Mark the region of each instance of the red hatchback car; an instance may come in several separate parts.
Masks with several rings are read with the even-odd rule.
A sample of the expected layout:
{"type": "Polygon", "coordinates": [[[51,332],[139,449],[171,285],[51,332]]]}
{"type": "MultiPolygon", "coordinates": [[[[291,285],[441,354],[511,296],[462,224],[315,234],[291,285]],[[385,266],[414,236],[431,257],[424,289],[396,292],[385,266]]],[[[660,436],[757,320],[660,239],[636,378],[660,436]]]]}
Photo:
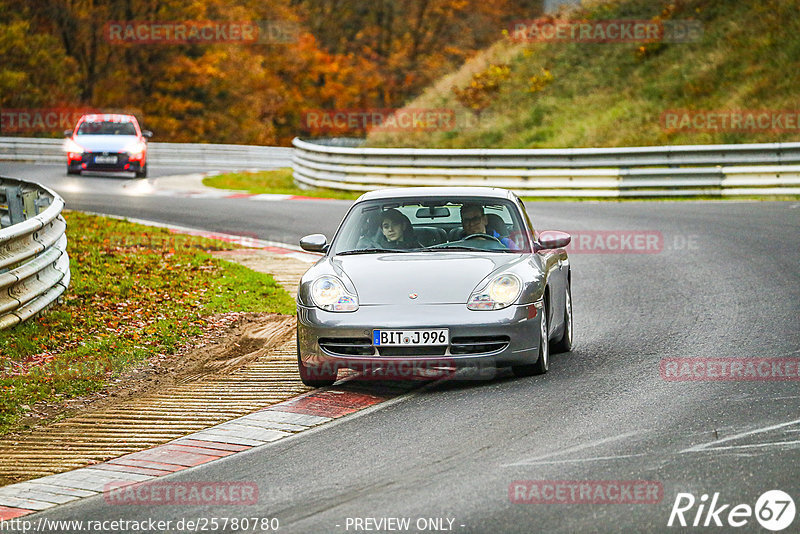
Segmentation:
{"type": "Polygon", "coordinates": [[[67,154],[67,174],[79,174],[83,171],[134,172],[139,179],[147,176],[147,139],[152,136],[152,132],[141,129],[135,117],[131,115],[113,114],[89,114],[81,117],[74,129],[65,131],[65,150],[67,154]]]}

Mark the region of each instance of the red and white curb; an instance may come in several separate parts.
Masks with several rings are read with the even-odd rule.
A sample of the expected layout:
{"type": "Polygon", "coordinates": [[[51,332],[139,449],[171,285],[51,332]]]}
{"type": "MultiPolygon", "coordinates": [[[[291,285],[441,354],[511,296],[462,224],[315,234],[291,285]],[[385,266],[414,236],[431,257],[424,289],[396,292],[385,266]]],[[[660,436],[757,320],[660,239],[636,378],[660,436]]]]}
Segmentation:
{"type": "Polygon", "coordinates": [[[8,520],[134,484],[151,481],[192,467],[204,464],[295,435],[319,425],[392,399],[400,394],[379,395],[332,388],[313,391],[275,405],[183,437],[156,447],[116,458],[106,462],[0,488],[0,520],[8,520]]]}
{"type": "MultiPolygon", "coordinates": [[[[402,393],[377,395],[333,388],[310,392],[267,408],[194,433],[153,448],[130,454],[91,466],[7,486],[0,488],[0,520],[9,520],[79,499],[96,495],[121,487],[148,481],[276,441],[319,425],[395,398],[402,393]]],[[[172,231],[222,240],[290,256],[309,263],[317,261],[321,255],[306,252],[292,245],[227,234],[217,233],[151,221],[112,216],[140,224],[166,228],[172,231]]]]}

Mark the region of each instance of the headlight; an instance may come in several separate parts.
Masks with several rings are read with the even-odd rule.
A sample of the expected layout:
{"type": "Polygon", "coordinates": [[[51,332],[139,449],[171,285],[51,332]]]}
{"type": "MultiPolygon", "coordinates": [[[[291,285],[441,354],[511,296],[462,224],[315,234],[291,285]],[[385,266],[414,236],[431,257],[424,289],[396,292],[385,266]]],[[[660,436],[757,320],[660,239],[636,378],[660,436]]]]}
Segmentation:
{"type": "Polygon", "coordinates": [[[80,154],[84,153],[84,148],[79,145],[72,139],[66,139],[64,146],[64,150],[69,153],[80,154]]]}
{"type": "Polygon", "coordinates": [[[521,291],[522,285],[518,277],[512,274],[501,274],[493,279],[484,287],[471,295],[467,305],[468,309],[475,310],[495,310],[505,308],[515,302],[519,296],[521,291]]]}
{"type": "Polygon", "coordinates": [[[146,144],[139,142],[130,145],[126,147],[125,151],[131,156],[138,156],[142,154],[146,148],[146,144]]]}
{"type": "Polygon", "coordinates": [[[358,310],[358,303],[357,296],[348,292],[341,281],[337,278],[332,276],[322,276],[313,282],[311,288],[311,299],[315,306],[328,311],[341,312],[348,312],[358,310]]]}

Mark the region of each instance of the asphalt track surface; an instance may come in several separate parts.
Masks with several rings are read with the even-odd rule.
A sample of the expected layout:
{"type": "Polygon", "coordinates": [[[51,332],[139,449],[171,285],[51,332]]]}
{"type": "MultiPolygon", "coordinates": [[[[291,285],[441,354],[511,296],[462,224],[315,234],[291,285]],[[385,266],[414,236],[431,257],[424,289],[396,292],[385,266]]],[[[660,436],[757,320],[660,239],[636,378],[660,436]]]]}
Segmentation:
{"type": "MultiPolygon", "coordinates": [[[[25,519],[169,519],[174,520],[220,517],[276,517],[282,532],[379,532],[356,527],[356,519],[410,518],[410,531],[421,531],[419,519],[442,518],[451,532],[659,532],[684,530],[666,527],[677,493],[692,493],[698,501],[684,516],[691,526],[701,495],[719,493],[718,505],[731,504],[720,516],[724,527],[688,527],[685,531],[766,532],[751,515],[743,527],[734,529],[727,524],[728,513],[737,503],[753,506],[764,491],[778,489],[788,493],[800,508],[800,382],[767,380],[674,382],[663,379],[658,369],[663,358],[800,358],[800,205],[796,202],[668,202],[570,203],[542,202],[527,205],[537,229],[660,231],[664,248],[655,254],[571,254],[576,341],[574,351],[553,357],[548,375],[518,379],[501,369],[494,379],[438,382],[409,395],[287,439],[168,477],[175,481],[256,481],[259,488],[259,504],[239,507],[163,506],[111,506],[98,496],[61,506],[25,519]],[[621,481],[641,480],[661,483],[664,495],[657,504],[528,504],[511,502],[508,486],[518,480],[621,481]]],[[[346,201],[257,202],[245,199],[204,199],[133,196],[125,194],[126,178],[84,177],[86,188],[67,187],[62,165],[0,164],[0,175],[32,179],[47,184],[63,195],[69,208],[134,217],[293,243],[302,235],[319,231],[330,236],[350,203],[346,201]]],[[[784,532],[800,532],[798,518],[784,532]]],[[[154,176],[177,173],[153,168],[154,176]]]]}

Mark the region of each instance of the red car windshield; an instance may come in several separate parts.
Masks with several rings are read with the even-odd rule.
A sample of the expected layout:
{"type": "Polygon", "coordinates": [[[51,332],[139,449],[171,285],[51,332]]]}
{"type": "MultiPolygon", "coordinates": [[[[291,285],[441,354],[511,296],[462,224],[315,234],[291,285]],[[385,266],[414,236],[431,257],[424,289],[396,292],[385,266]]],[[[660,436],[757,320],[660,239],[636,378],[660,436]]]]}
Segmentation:
{"type": "Polygon", "coordinates": [[[136,135],[136,131],[132,122],[114,122],[110,121],[94,122],[85,121],[80,126],[77,132],[78,135],[136,135]]]}

